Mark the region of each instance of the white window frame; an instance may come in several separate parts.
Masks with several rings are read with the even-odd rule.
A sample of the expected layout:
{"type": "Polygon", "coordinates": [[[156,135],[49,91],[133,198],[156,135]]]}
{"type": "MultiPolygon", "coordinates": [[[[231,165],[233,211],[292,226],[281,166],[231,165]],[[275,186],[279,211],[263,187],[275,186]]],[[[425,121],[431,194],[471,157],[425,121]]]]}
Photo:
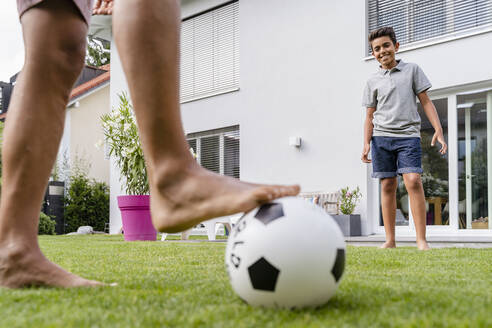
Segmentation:
{"type": "MultiPolygon", "coordinates": [[[[237,131],[238,135],[240,134],[240,129],[238,125],[230,127],[224,128],[214,130],[195,133],[191,133],[187,135],[187,141],[194,140],[196,141],[196,154],[195,152],[197,162],[201,164],[201,156],[202,152],[201,147],[201,142],[202,138],[210,137],[215,136],[219,136],[219,174],[225,175],[225,165],[224,142],[225,134],[237,131]]],[[[239,177],[241,171],[239,167],[239,177]]],[[[240,151],[240,147],[238,150],[240,151]]]]}

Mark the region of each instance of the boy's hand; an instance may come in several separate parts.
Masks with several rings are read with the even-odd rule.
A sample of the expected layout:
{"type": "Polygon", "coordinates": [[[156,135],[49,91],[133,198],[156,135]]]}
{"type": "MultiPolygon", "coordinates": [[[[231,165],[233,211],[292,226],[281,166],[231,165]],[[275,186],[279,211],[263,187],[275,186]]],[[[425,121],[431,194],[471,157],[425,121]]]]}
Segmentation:
{"type": "Polygon", "coordinates": [[[361,158],[362,162],[366,163],[370,163],[372,162],[368,157],[368,156],[370,149],[370,144],[365,144],[363,148],[362,154],[361,158]]]}
{"type": "Polygon", "coordinates": [[[435,132],[432,139],[431,144],[431,146],[434,146],[436,142],[436,140],[441,144],[441,148],[439,151],[441,155],[442,155],[446,154],[447,150],[447,145],[444,139],[443,133],[441,132],[435,132]]]}

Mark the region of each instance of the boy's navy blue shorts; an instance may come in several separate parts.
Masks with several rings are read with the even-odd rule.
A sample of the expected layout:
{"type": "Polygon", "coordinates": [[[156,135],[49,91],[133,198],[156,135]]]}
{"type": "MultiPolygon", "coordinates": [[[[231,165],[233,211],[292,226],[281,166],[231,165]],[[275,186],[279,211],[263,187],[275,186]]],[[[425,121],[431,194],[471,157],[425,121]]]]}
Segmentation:
{"type": "Polygon", "coordinates": [[[372,177],[375,178],[383,178],[396,177],[398,174],[401,175],[405,173],[422,173],[422,157],[421,140],[417,137],[393,137],[373,136],[371,140],[371,150],[373,170],[372,177]]]}

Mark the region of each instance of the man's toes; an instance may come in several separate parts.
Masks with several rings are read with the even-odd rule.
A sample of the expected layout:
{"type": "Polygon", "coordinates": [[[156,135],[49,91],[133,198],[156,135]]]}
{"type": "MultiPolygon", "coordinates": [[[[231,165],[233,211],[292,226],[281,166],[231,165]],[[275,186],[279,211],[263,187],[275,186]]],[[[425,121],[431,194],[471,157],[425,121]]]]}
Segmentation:
{"type": "Polygon", "coordinates": [[[277,191],[276,197],[280,197],[295,196],[300,192],[300,187],[297,185],[285,186],[281,185],[279,186],[275,186],[277,191]]]}
{"type": "Polygon", "coordinates": [[[300,190],[300,186],[298,185],[293,185],[286,188],[289,189],[285,192],[287,192],[289,196],[295,196],[299,194],[300,190]]]}
{"type": "Polygon", "coordinates": [[[98,281],[92,280],[86,280],[86,286],[90,287],[107,286],[106,284],[98,281]]]}
{"type": "Polygon", "coordinates": [[[254,196],[257,202],[268,202],[281,197],[294,196],[298,194],[300,189],[299,186],[265,186],[255,189],[254,196]]]}
{"type": "Polygon", "coordinates": [[[254,190],[253,194],[254,200],[258,203],[268,202],[276,198],[276,192],[274,187],[259,187],[254,190]]]}

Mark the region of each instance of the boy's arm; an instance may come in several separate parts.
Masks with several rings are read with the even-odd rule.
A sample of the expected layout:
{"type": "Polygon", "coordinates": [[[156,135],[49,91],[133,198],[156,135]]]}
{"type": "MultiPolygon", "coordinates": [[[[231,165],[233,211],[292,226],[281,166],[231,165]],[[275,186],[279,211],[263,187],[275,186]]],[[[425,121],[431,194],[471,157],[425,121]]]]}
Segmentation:
{"type": "Polygon", "coordinates": [[[438,151],[442,154],[445,154],[447,150],[447,145],[444,139],[442,127],[436,110],[434,105],[430,99],[425,90],[417,95],[426,115],[433,127],[435,131],[431,142],[431,146],[435,145],[436,139],[441,145],[441,149],[438,151]]]}
{"type": "Polygon", "coordinates": [[[367,110],[366,117],[364,125],[364,142],[362,154],[361,158],[362,162],[367,163],[371,163],[371,159],[368,159],[368,155],[370,150],[370,144],[372,136],[373,130],[373,115],[376,109],[375,107],[368,107],[367,110]]]}

